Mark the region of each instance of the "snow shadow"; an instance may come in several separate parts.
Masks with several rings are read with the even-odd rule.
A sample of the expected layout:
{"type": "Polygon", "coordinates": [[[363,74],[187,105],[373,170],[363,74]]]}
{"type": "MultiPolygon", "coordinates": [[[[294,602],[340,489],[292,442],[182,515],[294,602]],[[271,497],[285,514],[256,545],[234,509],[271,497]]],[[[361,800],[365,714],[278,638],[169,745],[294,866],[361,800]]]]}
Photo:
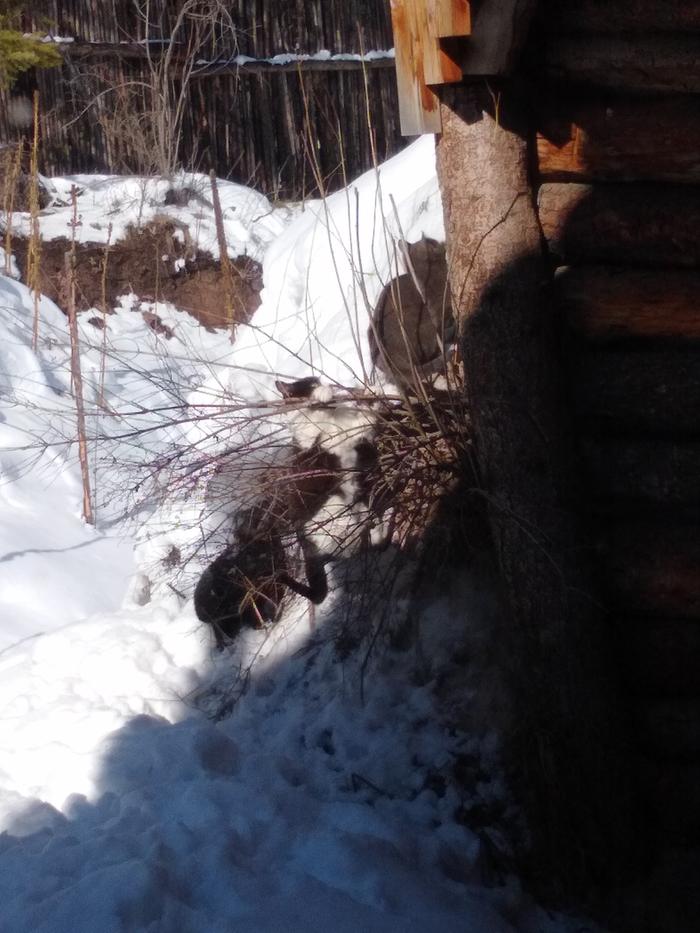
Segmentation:
{"type": "MultiPolygon", "coordinates": [[[[511,931],[507,916],[527,909],[516,883],[487,892],[482,886],[483,851],[479,838],[454,819],[461,797],[449,776],[456,757],[469,751],[465,742],[446,735],[436,716],[431,683],[416,683],[414,654],[384,650],[359,696],[357,662],[339,660],[333,644],[303,637],[290,654],[295,632],[279,632],[278,646],[253,671],[229,718],[214,724],[192,706],[175,722],[154,713],[133,715],[94,745],[93,782],[88,793],[74,793],[54,806],[40,799],[42,784],[51,786],[51,775],[36,774],[37,799],[6,796],[5,832],[0,837],[0,892],[4,907],[0,929],[19,933],[62,933],[99,930],[198,933],[254,928],[261,931],[383,931],[511,931]]],[[[63,741],[79,744],[69,728],[46,749],[45,766],[50,769],[63,741]]],[[[235,651],[211,660],[212,684],[235,662],[235,651]]],[[[73,726],[81,711],[64,683],[63,709],[73,726]]],[[[163,665],[163,650],[139,655],[145,666],[163,665]]],[[[252,633],[245,650],[261,650],[252,633]]],[[[95,728],[88,715],[82,728],[95,728]]],[[[436,610],[437,626],[447,620],[436,610]]]]}

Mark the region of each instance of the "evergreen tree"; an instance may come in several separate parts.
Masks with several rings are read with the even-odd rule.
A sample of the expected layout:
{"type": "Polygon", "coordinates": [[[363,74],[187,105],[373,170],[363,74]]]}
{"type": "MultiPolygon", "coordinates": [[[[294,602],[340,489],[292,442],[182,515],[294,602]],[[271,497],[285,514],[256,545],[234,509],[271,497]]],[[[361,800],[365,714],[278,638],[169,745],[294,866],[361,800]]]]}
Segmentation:
{"type": "Polygon", "coordinates": [[[60,53],[53,45],[43,42],[38,37],[25,35],[20,29],[21,23],[21,0],[0,0],[0,88],[10,87],[21,73],[32,68],[52,67],[60,64],[62,60],[60,53]]]}

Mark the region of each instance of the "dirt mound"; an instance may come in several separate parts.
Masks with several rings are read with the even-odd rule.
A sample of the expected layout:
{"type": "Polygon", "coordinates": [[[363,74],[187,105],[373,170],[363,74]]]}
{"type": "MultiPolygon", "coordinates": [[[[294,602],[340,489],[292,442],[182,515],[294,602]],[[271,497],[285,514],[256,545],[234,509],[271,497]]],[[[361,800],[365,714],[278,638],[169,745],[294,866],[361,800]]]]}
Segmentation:
{"type": "MultiPolygon", "coordinates": [[[[186,232],[169,219],[155,221],[139,229],[132,229],[126,238],[110,246],[107,258],[104,286],[106,308],[103,309],[103,273],[106,251],[104,246],[92,244],[76,245],[76,290],[78,311],[96,307],[109,312],[122,294],[133,292],[145,301],[168,301],[189,313],[208,328],[230,326],[224,295],[225,289],[219,262],[209,254],[193,249],[186,232]]],[[[260,303],[262,272],[260,264],[246,257],[233,260],[233,311],[236,322],[247,322],[260,303]]],[[[70,249],[70,240],[63,238],[43,242],[41,256],[41,291],[65,309],[65,252],[70,249]]],[[[26,269],[27,239],[13,238],[13,250],[21,270],[26,269]]]]}

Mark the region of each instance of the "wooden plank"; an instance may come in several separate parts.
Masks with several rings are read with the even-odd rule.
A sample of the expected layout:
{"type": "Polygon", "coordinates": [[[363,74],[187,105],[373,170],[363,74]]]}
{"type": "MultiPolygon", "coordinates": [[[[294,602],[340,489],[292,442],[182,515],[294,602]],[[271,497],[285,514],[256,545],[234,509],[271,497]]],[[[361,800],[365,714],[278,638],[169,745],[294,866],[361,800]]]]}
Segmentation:
{"type": "Polygon", "coordinates": [[[681,340],[700,340],[700,271],[688,269],[639,269],[609,266],[560,267],[555,278],[555,294],[558,308],[570,328],[584,338],[601,342],[626,338],[671,338],[681,340]]]}
{"type": "Polygon", "coordinates": [[[592,494],[605,502],[613,502],[619,509],[627,504],[629,512],[647,505],[678,506],[691,507],[697,510],[700,505],[700,441],[675,442],[670,440],[599,437],[583,436],[579,440],[584,468],[592,487],[592,494]]]}
{"type": "Polygon", "coordinates": [[[437,38],[456,37],[468,36],[471,31],[471,5],[469,0],[427,0],[429,34],[437,38]]]}
{"type": "Polygon", "coordinates": [[[663,181],[700,182],[700,97],[688,96],[658,97],[641,99],[612,97],[608,100],[572,98],[562,100],[560,92],[544,99],[537,144],[539,170],[542,180],[572,180],[663,181]]]}
{"type": "Polygon", "coordinates": [[[700,355],[697,350],[686,349],[612,350],[590,350],[576,355],[569,361],[570,389],[577,416],[590,428],[618,435],[647,434],[673,439],[700,439],[700,355]]]}
{"type": "Polygon", "coordinates": [[[607,582],[611,608],[624,614],[645,616],[649,618],[700,619],[700,525],[671,524],[667,521],[649,522],[640,520],[613,523],[601,533],[600,551],[604,576],[607,582]]]}
{"type": "Polygon", "coordinates": [[[700,31],[700,4],[683,0],[671,0],[663,3],[658,0],[588,0],[543,0],[541,21],[543,29],[556,33],[576,32],[605,33],[647,33],[700,31]]]}
{"type": "Polygon", "coordinates": [[[700,93],[700,34],[663,35],[655,34],[628,38],[603,36],[563,37],[552,38],[547,44],[544,60],[545,71],[554,79],[584,85],[630,91],[690,93],[700,93]]]}
{"type": "Polygon", "coordinates": [[[427,21],[425,7],[416,0],[391,0],[391,6],[401,129],[403,135],[415,135],[440,132],[442,127],[438,96],[427,86],[425,62],[426,52],[430,55],[430,48],[425,47],[426,39],[429,46],[437,46],[436,40],[427,36],[427,21]]]}
{"type": "Polygon", "coordinates": [[[403,135],[440,132],[441,126],[438,97],[429,86],[461,81],[462,75],[461,69],[437,38],[445,28],[464,28],[464,3],[457,0],[391,0],[391,7],[401,124],[403,135]]]}
{"type": "Polygon", "coordinates": [[[634,694],[650,697],[698,697],[700,693],[700,621],[684,620],[654,620],[627,617],[615,621],[619,649],[618,653],[620,669],[629,690],[634,694]]]}
{"type": "Polygon", "coordinates": [[[690,267],[700,266],[700,187],[664,184],[652,185],[595,185],[547,183],[540,188],[538,200],[540,220],[551,251],[565,263],[639,264],[651,267],[672,265],[690,267]]]}

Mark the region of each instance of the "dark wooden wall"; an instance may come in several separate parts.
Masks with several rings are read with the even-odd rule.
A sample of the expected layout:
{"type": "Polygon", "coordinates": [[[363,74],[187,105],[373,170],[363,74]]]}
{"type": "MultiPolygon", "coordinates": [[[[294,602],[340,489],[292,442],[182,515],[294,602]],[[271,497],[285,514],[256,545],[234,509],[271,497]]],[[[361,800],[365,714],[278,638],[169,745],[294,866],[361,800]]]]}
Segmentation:
{"type": "MultiPolygon", "coordinates": [[[[310,52],[325,49],[335,53],[359,50],[358,27],[363,31],[366,48],[391,48],[392,40],[389,2],[384,0],[224,0],[236,28],[236,40],[229,45],[230,51],[257,57],[268,57],[282,51],[310,52]]],[[[133,0],[33,0],[24,14],[26,27],[49,25],[58,34],[94,42],[136,41],[147,37],[143,18],[138,13],[133,0]]],[[[151,9],[149,38],[168,38],[178,10],[182,4],[179,0],[151,0],[151,9]]]]}
{"type": "MultiPolygon", "coordinates": [[[[242,54],[260,59],[284,52],[312,53],[325,49],[332,53],[391,48],[389,4],[379,0],[231,0],[226,4],[236,27],[235,37],[229,36],[218,48],[221,73],[200,75],[190,84],[187,113],[180,137],[180,159],[185,168],[215,169],[219,175],[247,183],[275,196],[296,197],[317,192],[309,157],[312,151],[329,190],[372,166],[372,138],[380,160],[398,151],[406,143],[400,136],[394,71],[389,61],[386,67],[317,70],[307,72],[262,70],[251,73],[224,66],[221,56],[242,54]]],[[[77,38],[62,68],[29,75],[16,87],[16,93],[29,93],[38,86],[42,103],[42,168],[50,174],[83,171],[144,171],[147,167],[131,123],[121,135],[105,129],[113,120],[117,87],[132,96],[124,109],[133,113],[147,108],[147,94],[138,87],[148,80],[147,63],[132,42],[146,38],[144,25],[130,0],[40,0],[32,5],[25,25],[50,24],[57,34],[77,38]],[[86,43],[111,44],[112,48],[87,49],[86,43]]],[[[168,37],[176,1],[156,2],[150,38],[168,37]]],[[[15,138],[20,131],[8,123],[6,109],[0,106],[0,139],[15,138]]]]}
{"type": "Polygon", "coordinates": [[[569,385],[583,465],[592,495],[584,507],[592,525],[607,590],[611,637],[617,641],[621,673],[627,685],[635,724],[634,743],[651,807],[639,819],[651,822],[663,841],[688,846],[700,843],[700,452],[700,3],[646,0],[550,0],[538,27],[543,50],[538,141],[540,218],[557,270],[556,295],[568,345],[569,385]]]}

